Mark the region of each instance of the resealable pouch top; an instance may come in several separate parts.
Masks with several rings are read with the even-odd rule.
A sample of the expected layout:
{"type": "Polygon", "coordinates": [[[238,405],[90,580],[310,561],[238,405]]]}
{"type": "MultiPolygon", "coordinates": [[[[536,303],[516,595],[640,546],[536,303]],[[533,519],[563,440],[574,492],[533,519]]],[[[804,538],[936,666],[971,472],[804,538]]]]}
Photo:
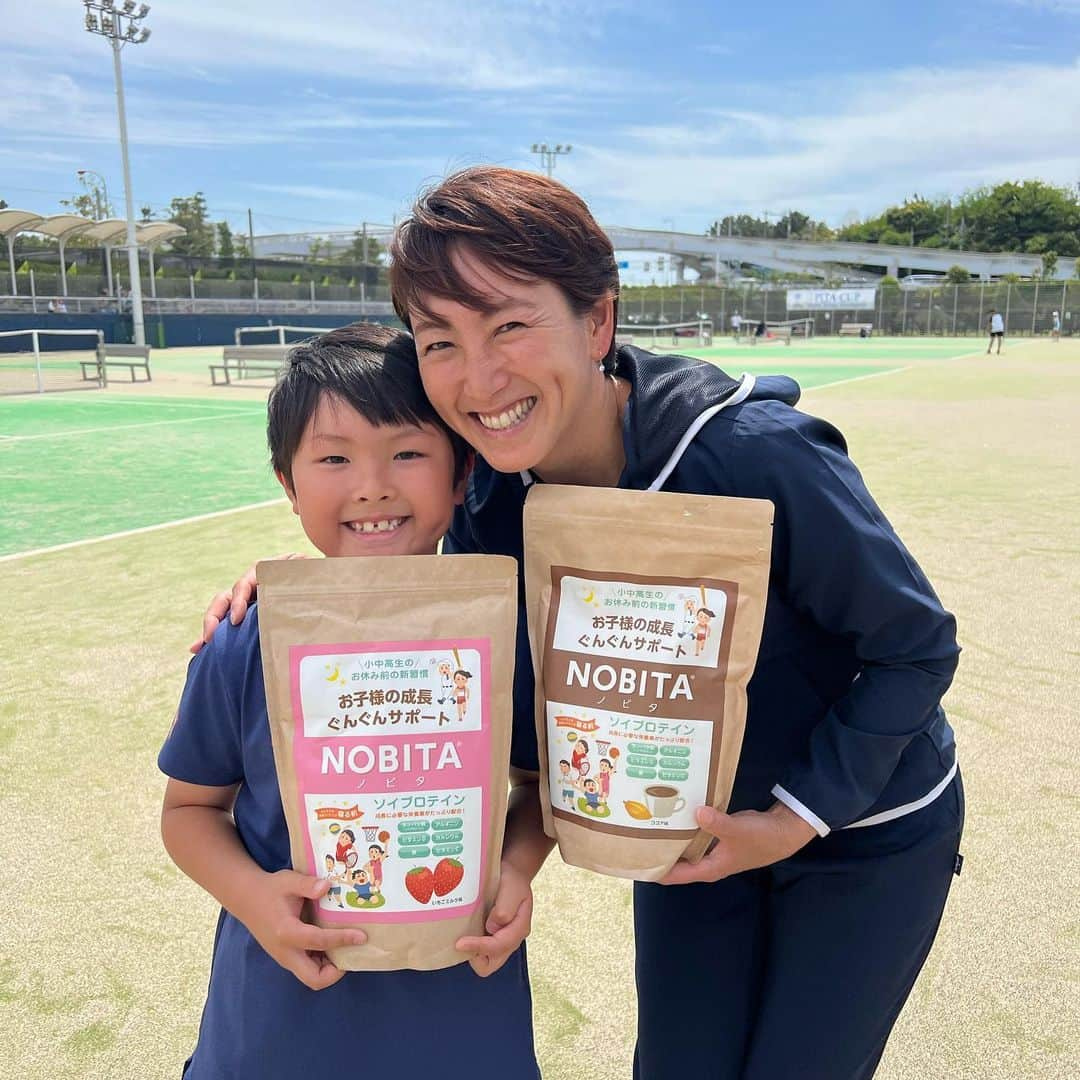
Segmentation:
{"type": "Polygon", "coordinates": [[[767,595],[774,505],[766,500],[539,484],[532,485],[525,506],[525,570],[529,633],[536,678],[536,713],[545,832],[557,840],[564,861],[613,876],[649,881],[663,877],[678,859],[700,860],[712,838],[697,827],[694,813],[699,806],[727,807],[738,763],[746,717],[746,688],[756,663],[767,595]]]}
{"type": "Polygon", "coordinates": [[[275,761],[295,870],[331,879],[329,893],[312,906],[311,921],[326,928],[360,927],[369,935],[366,944],[329,950],[330,960],[345,970],[439,969],[468,960],[453,945],[461,935],[480,935],[497,889],[507,798],[517,600],[517,567],[512,558],[478,555],[271,560],[257,565],[261,651],[275,761]]]}

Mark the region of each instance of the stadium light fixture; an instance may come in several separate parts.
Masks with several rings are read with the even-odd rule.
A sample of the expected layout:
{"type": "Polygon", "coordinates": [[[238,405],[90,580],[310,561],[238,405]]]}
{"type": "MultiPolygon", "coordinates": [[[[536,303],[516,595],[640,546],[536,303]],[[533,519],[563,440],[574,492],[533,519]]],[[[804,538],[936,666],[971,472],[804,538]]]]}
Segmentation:
{"type": "Polygon", "coordinates": [[[556,157],[571,153],[572,145],[557,144],[553,147],[549,147],[547,143],[533,143],[531,152],[540,156],[544,168],[549,178],[553,175],[556,157]]]}
{"type": "Polygon", "coordinates": [[[145,334],[138,250],[128,148],[126,115],[120,54],[125,45],[141,44],[150,38],[150,30],[139,25],[149,12],[151,7],[143,2],[136,12],[136,2],[124,0],[120,6],[113,0],[83,0],[86,11],[85,26],[87,31],[108,39],[113,52],[119,131],[123,169],[127,223],[126,236],[130,282],[134,340],[137,345],[145,345],[145,334]]]}

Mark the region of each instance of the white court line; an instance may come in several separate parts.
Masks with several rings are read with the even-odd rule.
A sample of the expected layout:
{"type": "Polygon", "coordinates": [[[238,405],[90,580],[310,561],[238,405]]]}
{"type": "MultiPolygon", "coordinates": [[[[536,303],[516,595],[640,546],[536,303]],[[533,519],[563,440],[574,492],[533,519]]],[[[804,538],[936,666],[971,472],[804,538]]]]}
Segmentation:
{"type": "Polygon", "coordinates": [[[227,413],[221,412],[196,417],[112,426],[61,432],[46,433],[31,435],[1,435],[4,444],[32,440],[54,439],[121,431],[160,426],[205,422],[219,419],[223,417],[250,416],[254,414],[249,411],[227,413]]]}
{"type": "Polygon", "coordinates": [[[213,519],[247,511],[287,503],[287,499],[279,498],[261,502],[157,524],[63,544],[0,556],[0,563],[18,560],[123,538],[213,519]]]}
{"type": "MultiPolygon", "coordinates": [[[[817,390],[828,388],[868,379],[872,379],[903,372],[911,369],[910,365],[879,371],[807,387],[804,392],[809,393],[817,390]]],[[[789,376],[797,380],[797,373],[789,376]]]]}

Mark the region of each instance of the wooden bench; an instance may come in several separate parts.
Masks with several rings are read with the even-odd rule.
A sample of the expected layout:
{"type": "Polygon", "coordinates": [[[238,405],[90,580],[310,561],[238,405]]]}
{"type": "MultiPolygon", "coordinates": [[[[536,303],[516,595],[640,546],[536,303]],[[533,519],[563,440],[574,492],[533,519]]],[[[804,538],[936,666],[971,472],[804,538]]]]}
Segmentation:
{"type": "Polygon", "coordinates": [[[252,346],[223,346],[222,363],[209,365],[213,385],[231,385],[234,379],[239,380],[246,378],[273,377],[277,375],[291,346],[273,345],[256,345],[252,346]],[[223,377],[218,379],[218,372],[223,377]]]}
{"type": "Polygon", "coordinates": [[[873,329],[873,323],[843,323],[838,332],[838,336],[857,336],[863,338],[867,338],[871,336],[873,329]]]}
{"type": "Polygon", "coordinates": [[[80,361],[83,381],[95,380],[103,385],[107,385],[107,367],[125,367],[129,369],[131,381],[151,381],[150,362],[151,346],[107,343],[97,347],[95,360],[80,361]],[[140,369],[146,374],[144,379],[136,379],[136,369],[140,369]]]}

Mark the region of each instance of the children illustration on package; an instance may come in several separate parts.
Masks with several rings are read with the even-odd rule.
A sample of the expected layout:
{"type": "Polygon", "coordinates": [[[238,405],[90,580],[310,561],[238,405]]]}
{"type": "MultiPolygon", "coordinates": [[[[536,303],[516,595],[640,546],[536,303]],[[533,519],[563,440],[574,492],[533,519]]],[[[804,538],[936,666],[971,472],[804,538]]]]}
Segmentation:
{"type": "Polygon", "coordinates": [[[550,799],[554,814],[573,820],[602,822],[608,830],[695,830],[694,809],[705,803],[722,730],[725,633],[730,634],[736,591],[724,582],[606,580],[559,568],[553,590],[545,680],[550,799]],[[709,696],[719,686],[720,701],[710,703],[709,696]]]}
{"type": "Polygon", "coordinates": [[[476,908],[486,857],[483,821],[490,748],[487,691],[490,676],[488,643],[470,642],[297,647],[291,651],[295,729],[293,752],[310,862],[332,885],[320,903],[321,914],[331,919],[357,912],[386,921],[456,917],[476,908]]]}

